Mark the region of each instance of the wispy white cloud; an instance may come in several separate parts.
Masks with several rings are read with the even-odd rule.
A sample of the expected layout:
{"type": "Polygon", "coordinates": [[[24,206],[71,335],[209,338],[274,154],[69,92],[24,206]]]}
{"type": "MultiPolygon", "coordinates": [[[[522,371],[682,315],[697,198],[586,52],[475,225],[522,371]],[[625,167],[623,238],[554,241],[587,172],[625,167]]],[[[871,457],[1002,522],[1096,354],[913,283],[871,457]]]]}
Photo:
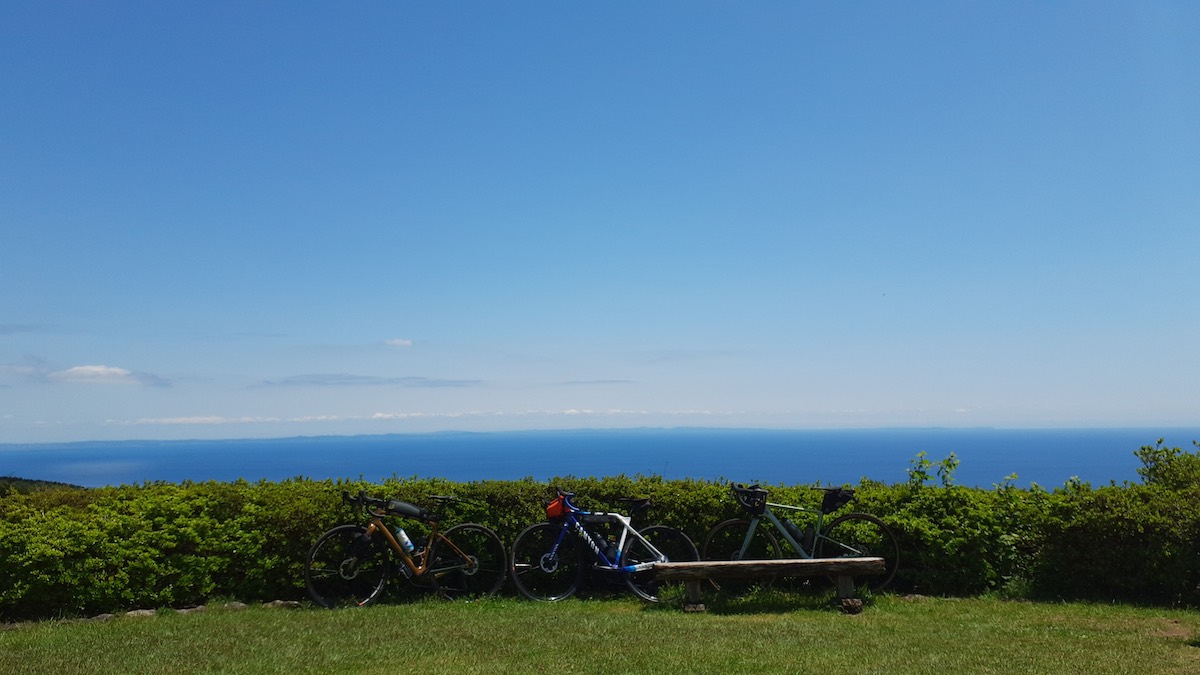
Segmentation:
{"type": "Polygon", "coordinates": [[[192,416],[188,417],[152,418],[143,418],[131,421],[109,420],[109,424],[126,425],[194,425],[200,426],[207,425],[247,424],[284,421],[280,418],[258,417],[234,417],[212,416],[192,416]]]}
{"type": "Polygon", "coordinates": [[[738,356],[739,352],[732,350],[726,350],[712,349],[708,350],[686,349],[673,349],[648,352],[640,357],[641,362],[657,364],[676,362],[704,361],[729,358],[738,356]]]}
{"type": "Polygon", "coordinates": [[[151,374],[135,372],[124,368],[104,365],[84,365],[71,367],[64,370],[49,373],[47,379],[52,382],[75,384],[125,384],[149,386],[169,386],[169,381],[163,378],[151,374]]]}
{"type": "Polygon", "coordinates": [[[435,413],[417,412],[395,412],[391,413],[379,412],[374,413],[367,418],[374,421],[387,421],[404,420],[427,419],[456,419],[468,417],[478,417],[487,416],[487,414],[477,411],[472,411],[468,412],[435,413]]]}
{"type": "Polygon", "coordinates": [[[0,323],[0,335],[8,335],[13,334],[35,332],[39,330],[39,327],[31,324],[18,324],[0,323]]]}
{"type": "Polygon", "coordinates": [[[33,365],[23,364],[0,364],[0,376],[6,375],[23,378],[37,378],[44,375],[44,371],[33,365]]]}
{"type": "Polygon", "coordinates": [[[108,383],[133,381],[132,372],[123,368],[100,365],[74,366],[65,370],[51,373],[49,377],[54,380],[68,382],[103,382],[108,383]]]}
{"type": "Polygon", "coordinates": [[[51,369],[44,360],[34,356],[26,356],[21,363],[0,363],[0,380],[9,379],[13,381],[32,382],[44,382],[51,369]]]}
{"type": "Polygon", "coordinates": [[[465,387],[481,385],[482,380],[462,380],[430,378],[414,376],[388,377],[338,373],[320,373],[289,376],[276,380],[265,380],[263,386],[303,387],[352,386],[391,386],[414,387],[465,387]]]}
{"type": "Polygon", "coordinates": [[[410,339],[396,338],[398,339],[391,339],[384,341],[387,346],[398,348],[407,348],[413,346],[413,341],[410,339]]]}
{"type": "Polygon", "coordinates": [[[517,411],[469,411],[436,413],[418,412],[376,412],[368,418],[374,420],[434,419],[443,418],[486,418],[490,419],[507,418],[519,419],[530,418],[618,417],[643,417],[657,414],[670,416],[683,415],[702,415],[707,416],[713,414],[705,411],[685,411],[665,413],[642,410],[616,409],[569,409],[529,409],[517,411]]]}
{"type": "Polygon", "coordinates": [[[531,409],[516,411],[482,411],[478,410],[443,412],[410,411],[406,412],[377,412],[361,415],[254,416],[231,416],[206,415],[152,418],[142,418],[131,420],[108,420],[107,424],[115,426],[223,426],[292,423],[332,423],[353,422],[462,420],[466,419],[485,420],[503,419],[524,420],[534,418],[552,419],[557,418],[576,419],[581,418],[634,419],[654,417],[679,418],[703,418],[722,417],[727,414],[710,411],[692,410],[663,412],[623,409],[531,409]]]}

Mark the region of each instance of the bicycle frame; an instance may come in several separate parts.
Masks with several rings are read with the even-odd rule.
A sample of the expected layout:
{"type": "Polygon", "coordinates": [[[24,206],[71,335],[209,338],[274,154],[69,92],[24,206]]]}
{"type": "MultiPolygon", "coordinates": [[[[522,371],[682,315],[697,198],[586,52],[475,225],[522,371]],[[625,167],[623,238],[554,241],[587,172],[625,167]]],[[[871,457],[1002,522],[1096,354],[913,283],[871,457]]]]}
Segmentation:
{"type": "Polygon", "coordinates": [[[816,538],[824,538],[820,533],[824,514],[819,510],[777,503],[767,502],[762,515],[752,515],[747,533],[739,552],[739,559],[741,559],[749,548],[753,537],[760,523],[764,518],[774,525],[778,533],[782,535],[786,542],[803,558],[812,558],[816,548],[816,538]],[[813,527],[814,534],[813,551],[806,550],[801,542],[797,541],[783,524],[782,520],[773,512],[772,508],[777,508],[799,512],[816,514],[816,522],[813,527]]]}
{"type": "MultiPolygon", "coordinates": [[[[439,521],[430,521],[429,543],[421,550],[412,554],[406,552],[383,519],[388,514],[375,510],[370,511],[371,521],[367,527],[366,534],[368,538],[373,537],[376,532],[380,532],[389,546],[400,558],[404,566],[401,568],[406,577],[420,577],[430,571],[430,556],[435,539],[440,545],[449,547],[461,560],[470,561],[472,558],[439,532],[439,521]]],[[[470,567],[468,563],[439,568],[439,571],[470,567]]]]}
{"type": "Polygon", "coordinates": [[[766,502],[763,514],[752,516],[746,536],[739,551],[738,559],[742,559],[749,547],[759,524],[764,518],[774,525],[776,530],[801,558],[813,558],[818,548],[818,542],[826,542],[839,548],[847,553],[853,554],[857,553],[854,549],[825,535],[823,531],[823,523],[825,514],[822,510],[770,502],[766,502]],[[816,521],[813,526],[812,550],[806,549],[801,542],[797,541],[779,517],[773,512],[774,508],[816,515],[816,521]]]}
{"type": "Polygon", "coordinates": [[[667,562],[667,557],[656,548],[632,527],[632,517],[616,513],[602,512],[592,512],[577,510],[564,515],[561,528],[550,553],[556,556],[560,547],[568,532],[572,532],[587,545],[596,558],[595,568],[629,573],[640,572],[653,568],[657,562],[667,562]],[[621,527],[621,533],[616,545],[615,559],[610,559],[606,552],[595,539],[599,535],[594,535],[584,527],[584,522],[599,523],[618,523],[621,527]],[[620,559],[630,535],[642,543],[656,556],[657,560],[633,565],[623,565],[620,559]]]}

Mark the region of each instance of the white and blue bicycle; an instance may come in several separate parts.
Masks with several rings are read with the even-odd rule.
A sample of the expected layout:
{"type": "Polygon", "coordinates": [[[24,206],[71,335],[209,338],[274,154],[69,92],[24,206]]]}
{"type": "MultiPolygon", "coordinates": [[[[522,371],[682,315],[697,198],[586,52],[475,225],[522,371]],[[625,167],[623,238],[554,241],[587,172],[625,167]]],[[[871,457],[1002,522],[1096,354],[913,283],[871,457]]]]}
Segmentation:
{"type": "MultiPolygon", "coordinates": [[[[656,563],[699,560],[697,548],[682,531],[668,526],[654,524],[639,531],[632,526],[633,517],[616,513],[587,511],[573,504],[574,493],[556,489],[557,496],[546,507],[547,521],[530,526],[518,535],[512,547],[511,566],[512,577],[518,590],[531,600],[554,601],[570,597],[580,588],[586,568],[621,579],[635,594],[647,601],[656,602],[662,589],[653,569],[656,563]]],[[[650,499],[620,499],[634,515],[649,509],[650,499]]]]}

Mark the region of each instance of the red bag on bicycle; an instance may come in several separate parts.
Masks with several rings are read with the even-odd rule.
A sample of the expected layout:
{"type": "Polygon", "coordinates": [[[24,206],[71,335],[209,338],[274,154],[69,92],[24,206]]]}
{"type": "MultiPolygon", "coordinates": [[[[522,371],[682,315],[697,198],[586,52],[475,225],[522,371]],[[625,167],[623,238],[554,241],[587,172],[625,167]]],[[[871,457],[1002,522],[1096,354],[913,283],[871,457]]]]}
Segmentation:
{"type": "Polygon", "coordinates": [[[564,517],[567,513],[568,509],[566,505],[566,496],[560,495],[547,504],[546,509],[546,514],[548,519],[552,520],[564,517]]]}

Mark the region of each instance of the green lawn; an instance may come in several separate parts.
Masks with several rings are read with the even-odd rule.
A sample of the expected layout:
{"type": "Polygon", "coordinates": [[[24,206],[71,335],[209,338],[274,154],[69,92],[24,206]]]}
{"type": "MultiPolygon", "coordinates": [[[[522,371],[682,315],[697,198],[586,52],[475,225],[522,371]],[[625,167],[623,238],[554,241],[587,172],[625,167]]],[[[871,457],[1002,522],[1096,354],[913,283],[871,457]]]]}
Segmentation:
{"type": "Polygon", "coordinates": [[[0,673],[310,673],[502,673],[781,672],[859,675],[866,673],[1038,673],[1102,675],[1108,673],[1200,673],[1200,612],[1081,604],[1046,604],[983,599],[879,598],[860,615],[843,615],[824,601],[777,594],[734,604],[717,603],[705,614],[684,613],[677,604],[651,606],[627,599],[577,600],[547,604],[505,598],[470,604],[423,601],[349,610],[213,609],[186,615],[167,611],[153,617],[23,624],[0,632],[0,673]]]}

